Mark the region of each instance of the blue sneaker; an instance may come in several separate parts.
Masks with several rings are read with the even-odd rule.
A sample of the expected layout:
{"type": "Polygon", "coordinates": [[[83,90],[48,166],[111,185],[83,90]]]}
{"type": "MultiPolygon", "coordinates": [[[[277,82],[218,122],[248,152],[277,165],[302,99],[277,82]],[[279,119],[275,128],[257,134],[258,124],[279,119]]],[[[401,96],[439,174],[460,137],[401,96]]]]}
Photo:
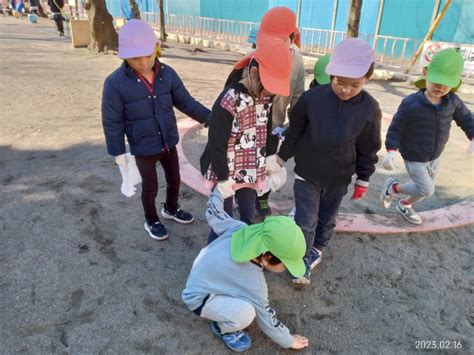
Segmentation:
{"type": "Polygon", "coordinates": [[[217,324],[214,320],[211,324],[211,330],[213,334],[222,340],[227,347],[231,350],[235,352],[243,352],[249,349],[251,345],[251,338],[245,332],[241,330],[234,332],[227,333],[223,334],[217,324]]]}
{"type": "Polygon", "coordinates": [[[322,258],[322,252],[315,247],[313,246],[310,250],[308,254],[305,258],[306,262],[309,267],[309,268],[311,271],[321,262],[322,258]]]}

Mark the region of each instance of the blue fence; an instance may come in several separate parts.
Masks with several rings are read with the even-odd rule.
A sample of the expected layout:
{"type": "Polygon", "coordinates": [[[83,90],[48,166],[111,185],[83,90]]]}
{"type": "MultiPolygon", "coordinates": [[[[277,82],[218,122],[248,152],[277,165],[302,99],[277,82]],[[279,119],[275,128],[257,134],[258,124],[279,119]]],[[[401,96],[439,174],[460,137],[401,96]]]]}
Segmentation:
{"type": "MultiPolygon", "coordinates": [[[[350,0],[164,0],[165,13],[172,14],[216,18],[244,21],[259,22],[264,12],[275,6],[286,6],[290,8],[296,13],[300,3],[299,27],[346,31],[350,0]]],[[[441,0],[439,8],[435,9],[437,0],[384,0],[378,35],[401,37],[422,40],[426,34],[432,19],[442,8],[446,0],[441,0]]],[[[433,37],[435,41],[453,42],[470,44],[474,44],[474,0],[453,0],[452,4],[433,37]]],[[[377,16],[379,12],[380,0],[364,0],[361,17],[360,32],[369,39],[375,33],[376,29],[377,16]]],[[[130,18],[129,0],[106,0],[107,7],[112,16],[130,18]]],[[[136,0],[140,11],[158,13],[158,0],[136,0]]]]}

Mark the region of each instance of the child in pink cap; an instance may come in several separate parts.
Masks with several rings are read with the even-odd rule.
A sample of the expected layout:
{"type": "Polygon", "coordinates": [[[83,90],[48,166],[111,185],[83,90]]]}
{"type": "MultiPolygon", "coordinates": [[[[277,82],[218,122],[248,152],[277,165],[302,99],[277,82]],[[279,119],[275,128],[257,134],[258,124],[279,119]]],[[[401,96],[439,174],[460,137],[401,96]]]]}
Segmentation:
{"type": "Polygon", "coordinates": [[[374,72],[375,56],[368,43],[356,38],[350,38],[341,42],[334,50],[326,70],[332,81],[328,84],[314,87],[303,94],[290,115],[290,126],[278,154],[267,158],[267,171],[276,173],[289,158],[294,157],[296,164],[294,170],[296,174],[294,188],[296,210],[295,221],[302,229],[309,247],[305,260],[308,269],[305,276],[292,280],[296,283],[310,284],[310,271],[321,261],[323,248],[327,245],[336,224],[336,219],[343,196],[346,194],[353,175],[357,174],[352,199],[357,200],[363,198],[368,189],[369,179],[375,170],[375,165],[378,159],[376,154],[381,146],[381,111],[376,100],[362,88],[374,72]]]}
{"type": "Polygon", "coordinates": [[[192,118],[202,123],[207,122],[210,111],[191,96],[174,70],[156,58],[157,38],[153,30],[146,22],[139,20],[131,20],[122,27],[119,34],[119,56],[125,62],[105,80],[102,103],[102,118],[108,153],[115,157],[117,164],[127,171],[125,136],[127,139],[131,154],[135,156],[137,166],[142,179],[142,202],[145,214],[145,229],[154,240],[163,240],[168,238],[168,232],[158,217],[155,201],[158,191],[158,183],[156,165],[159,160],[163,168],[167,185],[166,202],[161,212],[163,218],[186,224],[193,222],[194,218],[190,213],[180,208],[178,201],[180,182],[180,174],[178,156],[176,148],[179,138],[176,119],[173,109],[175,107],[192,118]]]}

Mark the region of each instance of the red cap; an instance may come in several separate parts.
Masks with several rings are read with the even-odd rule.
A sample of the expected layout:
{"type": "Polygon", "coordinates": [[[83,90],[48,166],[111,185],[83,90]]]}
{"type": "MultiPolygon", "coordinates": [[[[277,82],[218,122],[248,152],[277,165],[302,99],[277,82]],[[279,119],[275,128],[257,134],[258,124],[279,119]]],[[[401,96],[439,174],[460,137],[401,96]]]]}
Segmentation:
{"type": "Polygon", "coordinates": [[[253,57],[258,62],[259,66],[259,75],[264,88],[273,94],[284,96],[289,96],[290,92],[290,79],[292,67],[292,56],[288,47],[283,41],[277,38],[266,38],[265,41],[258,45],[256,50],[235,63],[234,68],[239,69],[244,68],[250,61],[253,57]]]}
{"type": "Polygon", "coordinates": [[[263,16],[257,35],[257,47],[262,42],[265,37],[275,37],[285,41],[292,33],[295,33],[295,43],[299,48],[301,44],[301,35],[297,27],[296,20],[296,14],[292,10],[287,7],[274,7],[266,12],[263,16]]]}

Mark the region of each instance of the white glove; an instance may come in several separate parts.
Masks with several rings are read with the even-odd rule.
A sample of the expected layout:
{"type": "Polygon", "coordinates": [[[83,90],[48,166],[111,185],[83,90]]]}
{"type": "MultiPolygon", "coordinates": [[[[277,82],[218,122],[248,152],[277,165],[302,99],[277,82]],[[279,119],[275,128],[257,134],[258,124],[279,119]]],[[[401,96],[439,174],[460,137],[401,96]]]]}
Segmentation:
{"type": "Polygon", "coordinates": [[[234,195],[235,193],[233,187],[236,183],[237,182],[233,179],[230,178],[226,180],[219,182],[218,183],[216,187],[224,199],[226,199],[234,195]]]}
{"type": "Polygon", "coordinates": [[[115,157],[115,162],[126,171],[128,171],[128,166],[127,161],[126,154],[122,154],[115,157]]]}
{"type": "Polygon", "coordinates": [[[382,163],[382,167],[387,170],[393,170],[395,167],[395,158],[397,155],[397,151],[395,150],[389,150],[384,158],[382,163]]]}
{"type": "Polygon", "coordinates": [[[274,174],[280,171],[282,167],[279,163],[277,154],[275,154],[267,157],[266,156],[265,166],[267,175],[268,174],[274,174]]]}
{"type": "Polygon", "coordinates": [[[472,138],[471,143],[467,151],[467,153],[474,153],[474,138],[473,140],[472,138]]]}

